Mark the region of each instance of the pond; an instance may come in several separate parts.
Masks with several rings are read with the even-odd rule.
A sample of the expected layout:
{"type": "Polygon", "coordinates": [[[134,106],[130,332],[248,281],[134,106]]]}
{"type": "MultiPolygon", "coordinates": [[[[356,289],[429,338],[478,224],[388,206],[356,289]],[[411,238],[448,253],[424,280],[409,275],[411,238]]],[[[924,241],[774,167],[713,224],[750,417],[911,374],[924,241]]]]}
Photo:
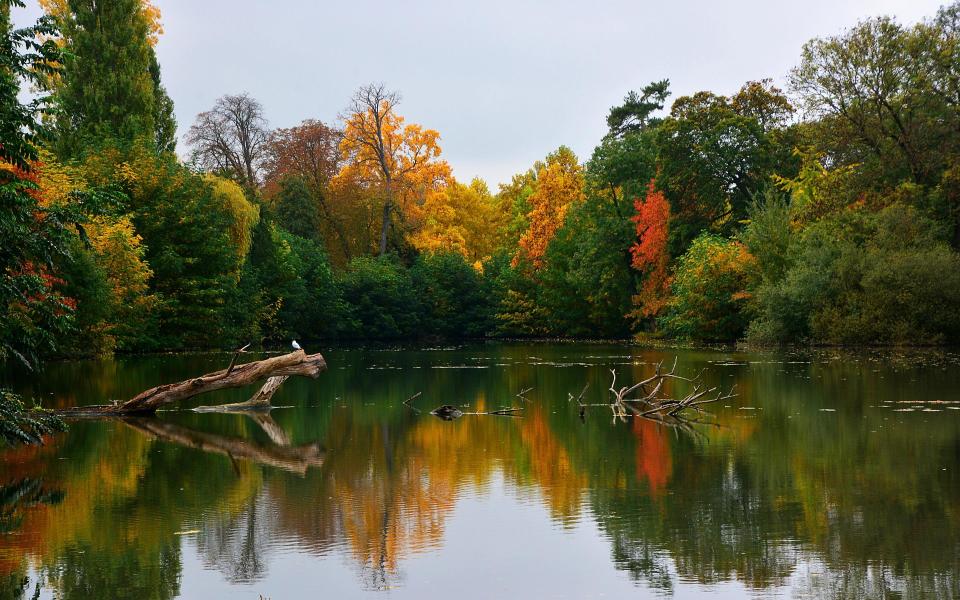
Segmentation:
{"type": "MultiPolygon", "coordinates": [[[[458,598],[789,597],[960,597],[960,354],[944,351],[755,353],[650,349],[616,344],[475,344],[434,348],[306,349],[325,353],[330,369],[316,380],[290,379],[277,394],[270,415],[201,414],[186,410],[163,411],[155,418],[77,421],[45,446],[0,452],[0,597],[87,598],[458,598]],[[677,371],[738,395],[707,406],[706,422],[684,430],[637,417],[615,422],[606,407],[589,408],[582,419],[570,393],[595,404],[609,401],[612,368],[625,385],[650,375],[658,362],[677,359],[677,371]],[[449,422],[428,413],[446,403],[468,413],[522,406],[519,416],[467,415],[449,422]]],[[[207,353],[50,364],[40,375],[3,373],[4,384],[59,408],[127,398],[151,386],[224,367],[231,355],[207,353]]],[[[245,400],[253,391],[218,392],[202,398],[204,404],[245,400]]],[[[689,384],[676,380],[665,391],[681,395],[689,384]]]]}

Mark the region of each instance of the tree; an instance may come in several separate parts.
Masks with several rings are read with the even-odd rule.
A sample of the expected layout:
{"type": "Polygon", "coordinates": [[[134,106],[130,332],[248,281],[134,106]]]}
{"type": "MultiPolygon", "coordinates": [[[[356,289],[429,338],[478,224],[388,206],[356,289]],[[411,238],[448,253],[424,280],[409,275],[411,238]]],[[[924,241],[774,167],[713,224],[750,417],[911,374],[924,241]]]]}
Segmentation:
{"type": "Polygon", "coordinates": [[[632,133],[637,133],[657,123],[651,118],[651,114],[657,111],[662,110],[669,95],[669,79],[649,83],[642,90],[642,95],[631,90],[625,97],[622,105],[610,108],[607,123],[609,130],[608,136],[616,138],[632,133]]]}
{"type": "Polygon", "coordinates": [[[198,114],[186,137],[187,143],[192,146],[192,159],[201,169],[233,179],[251,193],[259,185],[263,162],[266,156],[269,135],[262,105],[247,93],[235,95],[225,95],[219,98],[211,110],[198,114]]]}
{"type": "Polygon", "coordinates": [[[329,228],[330,238],[336,238],[345,259],[349,260],[352,254],[343,221],[342,211],[336,211],[329,188],[332,179],[340,169],[342,160],[339,145],[343,135],[342,131],[328,126],[317,120],[306,120],[296,127],[276,129],[272,132],[266,149],[264,186],[267,194],[276,194],[286,179],[291,177],[298,178],[304,183],[309,193],[322,212],[324,223],[329,228]]]}
{"type": "Polygon", "coordinates": [[[290,175],[279,183],[279,189],[272,199],[271,203],[273,212],[278,223],[289,232],[300,237],[322,244],[323,240],[321,232],[321,215],[314,198],[303,178],[290,175]]]}
{"type": "Polygon", "coordinates": [[[340,277],[339,282],[344,299],[349,307],[348,314],[349,327],[345,333],[348,337],[373,339],[394,338],[417,335],[419,330],[421,310],[420,300],[417,296],[409,272],[390,257],[357,257],[352,260],[347,269],[340,277]]]}
{"type": "Polygon", "coordinates": [[[173,103],[161,81],[160,66],[153,52],[151,58],[150,74],[154,84],[154,138],[157,151],[161,153],[168,152],[175,152],[177,137],[176,133],[177,125],[173,103]]]}
{"type": "Polygon", "coordinates": [[[424,310],[421,325],[423,331],[447,337],[480,337],[487,334],[492,326],[492,308],[483,288],[481,275],[458,253],[440,252],[420,255],[411,270],[411,277],[418,296],[423,299],[424,310]]]}
{"type": "Polygon", "coordinates": [[[514,259],[515,266],[522,261],[528,261],[536,271],[544,266],[544,255],[550,241],[563,223],[567,210],[582,199],[583,178],[580,166],[574,153],[567,147],[561,146],[556,152],[548,155],[545,163],[538,169],[536,189],[529,197],[531,209],[528,215],[529,227],[520,238],[518,252],[514,259]]]}
{"type": "Polygon", "coordinates": [[[916,80],[943,80],[929,75],[931,65],[921,60],[908,32],[893,20],[884,17],[864,21],[839,36],[812,40],[804,46],[800,65],[791,71],[790,82],[810,117],[820,119],[818,141],[827,146],[835,164],[865,163],[867,185],[887,184],[907,179],[917,183],[932,183],[943,158],[944,134],[955,131],[938,125],[939,118],[931,104],[933,99],[916,80]]]}
{"type": "Polygon", "coordinates": [[[792,172],[791,141],[778,135],[774,125],[789,105],[778,89],[751,81],[732,100],[706,91],[679,98],[672,107],[670,116],[657,129],[658,163],[661,170],[656,179],[671,205],[671,254],[676,255],[684,252],[691,240],[705,230],[728,233],[743,219],[753,194],[770,182],[774,173],[788,174],[792,172]]]}
{"type": "Polygon", "coordinates": [[[243,263],[252,244],[252,231],[260,219],[260,208],[247,199],[243,191],[236,182],[212,175],[208,175],[204,178],[210,187],[211,198],[221,206],[230,217],[229,235],[232,247],[236,255],[238,263],[243,263]]]}
{"type": "Polygon", "coordinates": [[[355,179],[377,188],[383,195],[379,251],[381,256],[386,253],[392,213],[399,209],[402,218],[403,207],[414,199],[422,199],[428,191],[435,188],[450,176],[450,166],[440,159],[439,133],[414,124],[404,125],[404,119],[394,111],[400,100],[400,94],[388,90],[381,84],[370,84],[359,89],[354,95],[347,112],[344,136],[339,146],[346,162],[338,177],[355,179]]]}
{"type": "Polygon", "coordinates": [[[468,186],[453,180],[441,190],[428,194],[419,210],[422,222],[420,228],[409,237],[411,242],[420,252],[457,252],[471,262],[476,263],[492,256],[498,243],[498,232],[501,228],[503,217],[497,199],[491,195],[485,183],[479,179],[474,179],[468,186]]]}
{"type": "Polygon", "coordinates": [[[632,267],[643,274],[644,278],[639,292],[634,299],[638,316],[642,318],[656,317],[668,302],[670,289],[668,236],[670,216],[670,206],[663,192],[656,189],[655,180],[650,180],[645,200],[635,199],[635,214],[632,219],[635,224],[636,241],[631,248],[632,267]]]}
{"type": "Polygon", "coordinates": [[[67,3],[52,0],[45,5],[48,11],[57,21],[62,32],[65,49],[62,72],[54,80],[56,88],[58,144],[63,155],[73,157],[85,154],[91,145],[101,144],[104,140],[123,144],[138,138],[148,138],[163,146],[162,150],[170,149],[172,105],[159,83],[159,70],[150,37],[158,34],[158,11],[141,0],[118,0],[107,2],[92,0],[71,0],[67,3]],[[163,132],[157,132],[158,123],[163,132]]]}
{"type": "Polygon", "coordinates": [[[11,28],[10,8],[24,6],[16,0],[0,0],[0,238],[3,242],[0,246],[0,362],[14,356],[30,368],[38,364],[40,353],[56,348],[57,335],[70,330],[75,301],[62,293],[63,280],[56,276],[56,262],[67,257],[73,235],[70,226],[86,221],[86,197],[80,194],[70,203],[47,203],[41,194],[37,179],[38,142],[45,133],[38,116],[49,104],[49,96],[42,94],[24,105],[19,98],[21,83],[27,81],[42,90],[60,57],[58,46],[50,38],[58,33],[50,17],[41,18],[34,26],[18,29],[11,28]]]}

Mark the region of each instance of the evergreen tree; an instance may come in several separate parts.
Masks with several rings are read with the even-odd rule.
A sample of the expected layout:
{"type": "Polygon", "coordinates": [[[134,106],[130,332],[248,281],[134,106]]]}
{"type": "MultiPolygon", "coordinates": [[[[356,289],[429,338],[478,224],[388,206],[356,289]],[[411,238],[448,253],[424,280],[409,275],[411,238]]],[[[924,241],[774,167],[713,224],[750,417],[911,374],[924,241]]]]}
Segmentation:
{"type": "Polygon", "coordinates": [[[65,156],[79,156],[88,145],[100,146],[105,140],[123,144],[144,137],[154,139],[163,150],[170,146],[169,122],[163,119],[172,112],[168,98],[159,83],[159,69],[148,38],[150,27],[141,0],[113,0],[106,2],[95,0],[69,0],[69,11],[55,13],[63,34],[65,55],[59,88],[56,95],[60,111],[57,120],[60,150],[65,156]],[[161,124],[163,135],[159,135],[157,129],[158,115],[165,122],[161,124]]]}

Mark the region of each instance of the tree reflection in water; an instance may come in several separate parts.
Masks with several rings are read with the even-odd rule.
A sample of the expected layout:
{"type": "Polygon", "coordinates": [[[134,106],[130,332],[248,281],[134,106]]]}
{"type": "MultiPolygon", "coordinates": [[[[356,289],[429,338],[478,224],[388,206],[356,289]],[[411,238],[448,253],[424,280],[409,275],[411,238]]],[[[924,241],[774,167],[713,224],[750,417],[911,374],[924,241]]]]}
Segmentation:
{"type": "MultiPolygon", "coordinates": [[[[960,596],[960,418],[949,410],[925,419],[891,410],[898,400],[944,399],[960,385],[960,367],[886,366],[887,381],[876,376],[876,362],[780,362],[712,373],[726,385],[737,383],[738,403],[714,411],[720,427],[703,428],[695,438],[638,418],[613,427],[606,417],[580,420],[566,393],[582,387],[584,371],[534,365],[527,348],[499,353],[505,379],[441,369],[426,383],[407,381],[409,369],[371,382],[361,362],[343,373],[342,401],[275,411],[272,418],[177,414],[146,422],[80,423],[45,447],[0,455],[0,485],[43,477],[43,490],[63,490],[59,503],[35,503],[17,512],[18,535],[0,537],[0,565],[7,590],[21,589],[28,568],[64,598],[82,597],[92,589],[114,590],[114,597],[171,597],[180,593],[184,539],[195,545],[204,564],[232,583],[261,582],[289,548],[321,556],[344,551],[356,568],[359,585],[376,591],[404,585],[409,558],[443,548],[448,521],[461,498],[482,498],[502,483],[523,498],[538,498],[559,529],[588,519],[597,523],[610,546],[612,563],[640,584],[673,594],[691,581],[709,585],[736,580],[757,591],[789,584],[792,594],[811,597],[960,596]],[[435,398],[481,413],[527,382],[537,385],[522,419],[466,416],[452,423],[417,414],[401,404],[412,386],[431,390],[435,398]]],[[[586,371],[593,389],[605,389],[606,363],[586,371]]],[[[716,359],[714,354],[688,356],[689,363],[716,359]]],[[[628,367],[641,377],[649,364],[628,367]]]]}

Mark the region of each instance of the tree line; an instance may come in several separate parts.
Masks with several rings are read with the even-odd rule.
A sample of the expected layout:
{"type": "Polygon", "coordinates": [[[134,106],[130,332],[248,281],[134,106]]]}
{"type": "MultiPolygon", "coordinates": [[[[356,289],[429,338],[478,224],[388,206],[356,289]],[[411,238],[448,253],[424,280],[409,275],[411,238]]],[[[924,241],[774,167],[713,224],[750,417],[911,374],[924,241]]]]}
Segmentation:
{"type": "Polygon", "coordinates": [[[309,119],[291,128],[270,128],[260,103],[248,94],[223,95],[185,134],[188,160],[178,158],[173,102],[164,88],[154,46],[163,30],[158,9],[147,0],[41,0],[46,13],[35,26],[14,30],[9,14],[20,0],[0,0],[0,124],[0,307],[0,358],[34,364],[45,356],[221,347],[289,339],[363,339],[496,336],[661,337],[689,340],[843,344],[951,343],[960,335],[960,2],[908,27],[889,18],[866,19],[838,35],[807,42],[784,92],[767,79],[748,82],[730,96],[705,91],[672,100],[668,79],[631,91],[606,116],[608,131],[585,162],[561,146],[493,192],[482,180],[457,181],[442,154],[439,132],[403,119],[401,94],[377,83],[360,88],[334,122],[309,119]]]}

